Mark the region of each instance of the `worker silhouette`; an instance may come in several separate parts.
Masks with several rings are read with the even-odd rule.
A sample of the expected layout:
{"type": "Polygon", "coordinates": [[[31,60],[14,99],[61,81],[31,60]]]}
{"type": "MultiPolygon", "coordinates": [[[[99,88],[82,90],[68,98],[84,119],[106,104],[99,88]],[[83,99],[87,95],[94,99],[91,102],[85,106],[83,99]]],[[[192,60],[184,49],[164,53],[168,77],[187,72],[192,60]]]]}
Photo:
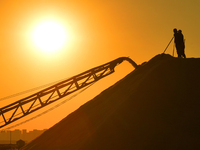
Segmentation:
{"type": "Polygon", "coordinates": [[[185,51],[185,46],[184,37],[181,30],[177,31],[176,27],[173,31],[174,31],[174,40],[177,52],[178,57],[180,58],[184,57],[182,58],[186,58],[185,51]]]}

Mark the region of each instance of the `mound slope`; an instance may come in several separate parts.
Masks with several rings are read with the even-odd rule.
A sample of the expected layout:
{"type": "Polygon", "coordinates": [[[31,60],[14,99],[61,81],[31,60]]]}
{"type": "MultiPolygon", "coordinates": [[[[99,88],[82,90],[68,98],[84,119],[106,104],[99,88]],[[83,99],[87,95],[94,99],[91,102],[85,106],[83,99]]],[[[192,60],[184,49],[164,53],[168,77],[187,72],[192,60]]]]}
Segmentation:
{"type": "Polygon", "coordinates": [[[199,149],[200,147],[200,72],[200,58],[191,58],[183,59],[175,58],[169,55],[157,55],[145,64],[132,72],[114,85],[107,89],[90,101],[85,104],[62,120],[26,146],[24,150],[112,150],[123,149],[130,150],[134,149],[137,150],[149,149],[156,150],[199,149]]]}

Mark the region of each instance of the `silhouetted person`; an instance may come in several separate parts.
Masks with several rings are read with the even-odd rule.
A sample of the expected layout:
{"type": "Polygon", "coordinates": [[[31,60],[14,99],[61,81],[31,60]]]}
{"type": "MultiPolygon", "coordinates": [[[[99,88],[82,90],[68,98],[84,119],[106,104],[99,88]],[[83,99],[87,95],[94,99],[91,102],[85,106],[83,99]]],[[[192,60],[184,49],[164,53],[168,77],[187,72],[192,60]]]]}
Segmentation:
{"type": "Polygon", "coordinates": [[[182,57],[186,58],[185,51],[185,46],[184,37],[181,30],[180,31],[179,29],[178,34],[180,37],[180,51],[181,57],[182,57]]]}
{"type": "Polygon", "coordinates": [[[180,57],[184,56],[182,57],[186,58],[184,50],[185,48],[184,38],[181,30],[177,31],[176,27],[173,31],[174,31],[174,40],[177,52],[178,57],[182,58],[180,57]]]}

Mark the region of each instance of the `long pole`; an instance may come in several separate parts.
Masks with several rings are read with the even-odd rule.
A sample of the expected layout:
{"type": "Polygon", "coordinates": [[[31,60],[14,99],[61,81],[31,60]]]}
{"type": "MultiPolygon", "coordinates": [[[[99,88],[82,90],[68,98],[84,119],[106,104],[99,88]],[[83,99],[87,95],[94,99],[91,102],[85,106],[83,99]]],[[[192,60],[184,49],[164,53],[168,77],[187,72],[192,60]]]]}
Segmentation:
{"type": "Polygon", "coordinates": [[[172,41],[174,37],[173,36],[169,43],[165,49],[163,53],[165,53],[165,52],[172,41]]]}
{"type": "Polygon", "coordinates": [[[12,150],[11,139],[11,129],[10,131],[10,146],[12,150]]]}
{"type": "Polygon", "coordinates": [[[173,56],[174,58],[174,54],[175,44],[173,44],[173,56]]]}
{"type": "Polygon", "coordinates": [[[10,131],[10,145],[11,143],[11,129],[10,131]]]}

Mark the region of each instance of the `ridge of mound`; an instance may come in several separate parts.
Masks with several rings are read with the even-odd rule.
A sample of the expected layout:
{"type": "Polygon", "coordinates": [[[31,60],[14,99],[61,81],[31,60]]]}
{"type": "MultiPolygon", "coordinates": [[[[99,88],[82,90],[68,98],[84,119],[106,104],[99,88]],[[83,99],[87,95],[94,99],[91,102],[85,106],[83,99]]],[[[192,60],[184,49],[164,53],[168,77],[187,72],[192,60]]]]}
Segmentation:
{"type": "Polygon", "coordinates": [[[200,148],[200,91],[200,58],[189,58],[185,59],[175,58],[169,55],[164,54],[156,56],[143,65],[109,88],[104,91],[93,99],[85,104],[62,120],[26,146],[23,150],[79,150],[100,150],[123,149],[130,150],[134,149],[138,150],[147,149],[157,150],[198,149],[200,148]]]}

